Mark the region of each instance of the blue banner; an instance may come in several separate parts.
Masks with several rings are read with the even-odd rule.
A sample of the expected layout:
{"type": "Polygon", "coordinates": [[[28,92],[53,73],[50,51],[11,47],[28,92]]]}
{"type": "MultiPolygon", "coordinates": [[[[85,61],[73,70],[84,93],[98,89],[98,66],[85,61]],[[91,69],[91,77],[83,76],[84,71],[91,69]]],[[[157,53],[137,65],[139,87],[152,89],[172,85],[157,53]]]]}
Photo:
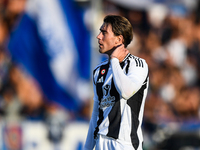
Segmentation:
{"type": "Polygon", "coordinates": [[[28,0],[25,12],[16,28],[13,32],[10,37],[8,48],[12,56],[13,61],[22,64],[33,77],[37,80],[48,100],[54,101],[72,111],[77,111],[81,105],[83,101],[87,99],[90,93],[88,90],[90,87],[90,35],[83,21],[83,11],[71,0],[28,0]]]}

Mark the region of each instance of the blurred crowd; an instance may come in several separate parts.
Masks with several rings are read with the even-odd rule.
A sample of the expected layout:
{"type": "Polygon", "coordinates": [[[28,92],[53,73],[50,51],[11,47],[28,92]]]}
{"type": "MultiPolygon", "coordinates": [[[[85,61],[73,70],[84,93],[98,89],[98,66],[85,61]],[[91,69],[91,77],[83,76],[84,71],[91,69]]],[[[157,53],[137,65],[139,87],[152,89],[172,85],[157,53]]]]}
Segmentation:
{"type": "Polygon", "coordinates": [[[22,105],[24,106],[26,105],[32,107],[31,105],[27,105],[26,103],[32,103],[32,101],[28,101],[32,98],[30,97],[36,97],[30,93],[34,93],[34,95],[39,95],[37,99],[33,101],[34,105],[32,110],[36,108],[37,106],[35,105],[40,105],[41,101],[40,93],[36,90],[32,90],[35,86],[33,81],[18,67],[11,61],[11,57],[7,49],[7,45],[6,45],[8,42],[9,36],[11,32],[15,26],[17,21],[18,21],[20,16],[24,10],[25,6],[25,0],[11,1],[1,0],[0,3],[0,92],[1,100],[0,104],[1,116],[6,116],[11,114],[14,115],[18,116],[17,114],[21,109],[22,111],[22,105]],[[14,112],[12,114],[12,111],[16,111],[14,112]]]}
{"type": "MultiPolygon", "coordinates": [[[[195,0],[195,6],[191,9],[181,3],[171,4],[170,7],[159,4],[151,6],[147,9],[127,8],[108,0],[102,0],[102,6],[104,15],[111,13],[123,15],[128,18],[133,26],[134,32],[134,38],[131,44],[128,48],[132,54],[145,59],[149,66],[149,72],[150,80],[149,91],[145,107],[143,129],[144,127],[144,136],[145,142],[144,146],[147,150],[168,149],[173,150],[172,146],[177,139],[183,146],[188,141],[192,141],[189,145],[200,149],[200,137],[194,134],[200,129],[200,38],[200,0],[195,0]]],[[[19,19],[25,8],[26,0],[0,0],[0,117],[9,121],[15,121],[23,118],[30,119],[44,119],[46,114],[54,114],[58,108],[65,113],[65,110],[55,104],[50,104],[45,102],[45,98],[38,84],[29,74],[24,71],[22,67],[12,62],[9,52],[6,47],[11,32],[15,27],[19,19]]],[[[89,105],[79,114],[84,118],[89,119],[90,113],[89,105]]],[[[173,146],[175,150],[178,150],[180,146],[177,143],[177,147],[173,146]]]]}

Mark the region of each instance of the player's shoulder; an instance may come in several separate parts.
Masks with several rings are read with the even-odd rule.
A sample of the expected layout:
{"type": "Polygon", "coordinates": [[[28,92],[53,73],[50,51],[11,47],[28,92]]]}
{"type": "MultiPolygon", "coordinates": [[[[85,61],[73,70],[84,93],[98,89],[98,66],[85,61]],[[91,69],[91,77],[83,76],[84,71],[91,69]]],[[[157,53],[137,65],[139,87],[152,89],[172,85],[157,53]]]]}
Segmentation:
{"type": "Polygon", "coordinates": [[[139,57],[130,53],[129,53],[127,57],[129,60],[135,60],[133,61],[137,60],[140,60],[146,62],[144,58],[139,57]]]}
{"type": "Polygon", "coordinates": [[[108,63],[108,59],[107,59],[103,61],[96,66],[93,71],[94,72],[103,65],[109,64],[108,63]]]}
{"type": "Polygon", "coordinates": [[[143,67],[148,67],[148,66],[145,59],[142,58],[134,55],[133,54],[129,54],[128,58],[127,58],[131,63],[133,66],[138,67],[145,68],[143,67]]]}

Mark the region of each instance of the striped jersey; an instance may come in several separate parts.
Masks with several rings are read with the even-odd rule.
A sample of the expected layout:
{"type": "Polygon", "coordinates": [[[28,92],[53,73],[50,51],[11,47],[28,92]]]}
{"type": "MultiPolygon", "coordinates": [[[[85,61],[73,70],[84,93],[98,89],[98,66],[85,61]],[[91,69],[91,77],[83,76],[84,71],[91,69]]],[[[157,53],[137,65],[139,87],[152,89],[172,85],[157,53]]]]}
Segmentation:
{"type": "Polygon", "coordinates": [[[141,126],[143,117],[144,106],[147,93],[149,79],[148,76],[148,66],[145,60],[141,58],[135,56],[129,53],[120,64],[118,58],[112,58],[109,62],[109,59],[103,62],[94,69],[93,74],[94,101],[93,113],[90,121],[90,125],[86,142],[85,149],[89,149],[94,147],[95,143],[95,138],[97,138],[99,134],[118,140],[125,143],[131,143],[133,147],[133,150],[142,150],[142,145],[143,139],[141,126]]]}

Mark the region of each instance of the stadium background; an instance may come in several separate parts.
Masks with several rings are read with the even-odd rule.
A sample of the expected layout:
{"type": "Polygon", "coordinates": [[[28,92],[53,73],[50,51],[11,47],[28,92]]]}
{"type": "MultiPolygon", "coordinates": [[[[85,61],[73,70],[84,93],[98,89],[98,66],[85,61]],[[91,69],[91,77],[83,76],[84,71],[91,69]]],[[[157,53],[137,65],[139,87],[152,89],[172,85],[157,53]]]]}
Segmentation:
{"type": "Polygon", "coordinates": [[[96,36],[99,32],[99,28],[102,23],[103,17],[107,14],[119,14],[128,18],[133,26],[134,30],[134,38],[131,44],[128,48],[132,54],[145,58],[149,66],[150,86],[145,107],[143,128],[144,134],[144,150],[200,150],[200,94],[200,0],[194,0],[101,0],[56,0],[0,0],[0,150],[80,150],[83,146],[86,136],[91,113],[92,99],[93,94],[92,90],[91,77],[92,71],[96,65],[106,58],[98,53],[98,48],[96,36]]]}

